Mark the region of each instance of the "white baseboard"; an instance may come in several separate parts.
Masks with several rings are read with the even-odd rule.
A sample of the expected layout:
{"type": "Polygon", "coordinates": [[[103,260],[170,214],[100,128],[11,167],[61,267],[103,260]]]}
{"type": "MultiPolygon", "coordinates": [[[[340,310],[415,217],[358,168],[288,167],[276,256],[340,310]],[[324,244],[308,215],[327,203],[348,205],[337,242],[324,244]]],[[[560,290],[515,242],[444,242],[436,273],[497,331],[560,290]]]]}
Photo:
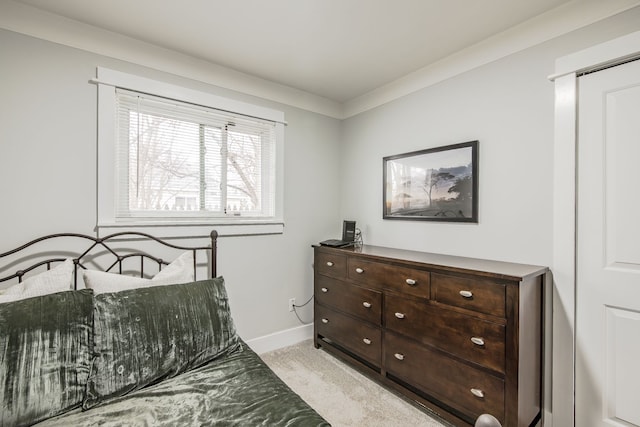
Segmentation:
{"type": "Polygon", "coordinates": [[[264,336],[251,339],[246,341],[253,351],[260,354],[275,350],[292,345],[296,344],[302,341],[313,338],[313,324],[309,324],[281,331],[264,336]]]}

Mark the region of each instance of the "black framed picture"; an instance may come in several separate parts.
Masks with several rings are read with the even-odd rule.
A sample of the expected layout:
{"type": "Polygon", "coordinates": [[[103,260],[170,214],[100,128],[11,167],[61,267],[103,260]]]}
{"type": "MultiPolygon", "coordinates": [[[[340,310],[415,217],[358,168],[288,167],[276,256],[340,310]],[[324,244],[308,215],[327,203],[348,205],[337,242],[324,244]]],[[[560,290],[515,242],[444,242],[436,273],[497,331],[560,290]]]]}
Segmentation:
{"type": "Polygon", "coordinates": [[[383,219],[417,220],[478,223],[478,141],[471,141],[396,155],[383,158],[383,219]]]}

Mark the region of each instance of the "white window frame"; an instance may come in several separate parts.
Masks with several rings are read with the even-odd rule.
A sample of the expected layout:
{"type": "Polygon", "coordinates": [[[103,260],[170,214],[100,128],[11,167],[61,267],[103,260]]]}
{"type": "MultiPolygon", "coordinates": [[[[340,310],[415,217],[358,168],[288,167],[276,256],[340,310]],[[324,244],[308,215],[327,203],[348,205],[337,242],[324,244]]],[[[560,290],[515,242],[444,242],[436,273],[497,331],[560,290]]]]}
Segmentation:
{"type": "Polygon", "coordinates": [[[127,229],[140,229],[161,237],[183,236],[186,230],[190,235],[207,235],[214,227],[220,235],[254,235],[282,233],[284,228],[283,213],[284,170],[284,113],[279,111],[163,82],[102,67],[97,67],[97,79],[92,81],[98,85],[98,126],[97,227],[100,235],[127,229]],[[275,176],[276,184],[274,216],[267,219],[249,219],[240,217],[214,218],[191,218],[178,221],[174,218],[141,219],[135,218],[116,218],[117,189],[116,162],[117,143],[116,126],[116,88],[126,89],[262,119],[272,121],[276,124],[276,145],[275,176]]]}

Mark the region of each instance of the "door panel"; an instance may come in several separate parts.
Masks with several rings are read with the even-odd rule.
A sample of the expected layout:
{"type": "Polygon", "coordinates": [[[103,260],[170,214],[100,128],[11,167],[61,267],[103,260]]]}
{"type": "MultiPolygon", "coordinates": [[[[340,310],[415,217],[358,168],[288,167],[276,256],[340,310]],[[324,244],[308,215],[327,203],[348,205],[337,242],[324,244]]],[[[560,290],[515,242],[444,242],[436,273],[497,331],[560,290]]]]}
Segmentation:
{"type": "Polygon", "coordinates": [[[578,173],[576,323],[576,426],[640,426],[640,402],[634,389],[640,382],[640,307],[640,193],[638,187],[640,180],[640,60],[579,77],[578,154],[578,173]]]}
{"type": "Polygon", "coordinates": [[[614,396],[608,401],[603,402],[607,413],[616,419],[624,421],[632,425],[640,425],[640,412],[637,408],[639,402],[637,365],[640,360],[640,313],[611,307],[606,307],[606,339],[605,396],[614,396]]]}
{"type": "Polygon", "coordinates": [[[637,248],[640,244],[640,228],[637,202],[638,186],[640,182],[640,115],[638,115],[638,103],[640,99],[640,86],[619,89],[606,94],[605,101],[606,105],[605,154],[605,172],[607,176],[605,194],[606,251],[607,267],[640,270],[640,252],[637,248]]]}

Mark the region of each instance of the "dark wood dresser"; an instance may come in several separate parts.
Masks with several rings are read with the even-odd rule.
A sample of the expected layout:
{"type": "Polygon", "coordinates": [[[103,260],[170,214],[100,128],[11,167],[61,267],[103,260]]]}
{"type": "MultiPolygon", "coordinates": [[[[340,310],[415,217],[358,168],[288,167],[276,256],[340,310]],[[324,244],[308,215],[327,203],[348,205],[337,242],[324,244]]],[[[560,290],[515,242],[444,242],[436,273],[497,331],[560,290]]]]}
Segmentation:
{"type": "Polygon", "coordinates": [[[481,414],[488,413],[498,418],[505,427],[528,426],[537,422],[541,414],[542,302],[543,281],[548,268],[544,267],[418,252],[365,245],[357,248],[338,249],[314,245],[314,271],[314,344],[341,358],[371,377],[411,399],[438,416],[456,425],[469,426],[481,414]]]}

